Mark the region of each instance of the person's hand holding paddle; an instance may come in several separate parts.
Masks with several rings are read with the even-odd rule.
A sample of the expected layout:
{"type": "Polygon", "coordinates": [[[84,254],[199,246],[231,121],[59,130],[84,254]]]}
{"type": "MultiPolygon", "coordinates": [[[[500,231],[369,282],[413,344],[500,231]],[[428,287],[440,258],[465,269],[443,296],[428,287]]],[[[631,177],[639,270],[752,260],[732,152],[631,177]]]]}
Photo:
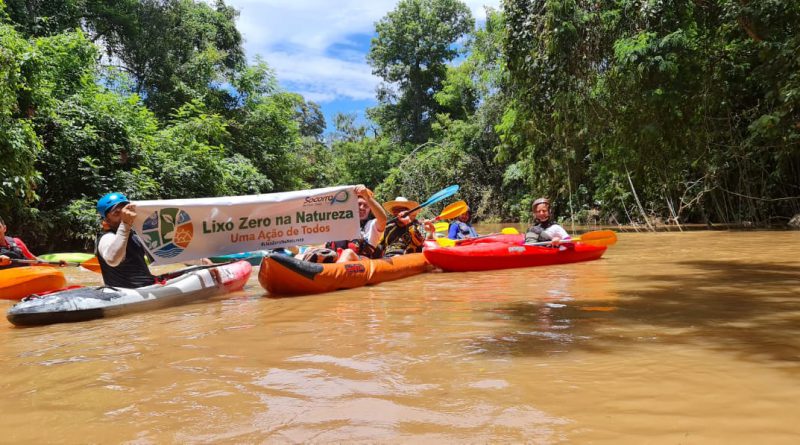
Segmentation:
{"type": "Polygon", "coordinates": [[[434,240],[436,231],[435,226],[433,220],[426,220],[424,221],[423,222],[423,226],[425,230],[427,239],[434,240]]]}

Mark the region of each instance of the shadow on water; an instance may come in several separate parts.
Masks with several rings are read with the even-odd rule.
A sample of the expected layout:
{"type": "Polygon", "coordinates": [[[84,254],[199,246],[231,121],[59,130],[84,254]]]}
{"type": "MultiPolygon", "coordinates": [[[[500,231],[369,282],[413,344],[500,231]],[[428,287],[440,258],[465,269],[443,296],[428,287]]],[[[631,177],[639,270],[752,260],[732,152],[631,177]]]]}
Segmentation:
{"type": "MultiPolygon", "coordinates": [[[[616,298],[588,301],[577,296],[556,303],[544,301],[518,301],[492,308],[492,312],[504,314],[506,329],[490,336],[476,339],[472,344],[474,348],[496,355],[545,355],[575,351],[611,352],[643,342],[676,345],[698,345],[720,351],[737,354],[742,358],[773,360],[792,367],[800,367],[800,270],[788,265],[731,261],[687,261],[674,264],[685,269],[687,273],[617,274],[616,279],[623,284],[615,292],[616,298]]],[[[580,288],[582,283],[576,282],[575,287],[580,288]]]]}

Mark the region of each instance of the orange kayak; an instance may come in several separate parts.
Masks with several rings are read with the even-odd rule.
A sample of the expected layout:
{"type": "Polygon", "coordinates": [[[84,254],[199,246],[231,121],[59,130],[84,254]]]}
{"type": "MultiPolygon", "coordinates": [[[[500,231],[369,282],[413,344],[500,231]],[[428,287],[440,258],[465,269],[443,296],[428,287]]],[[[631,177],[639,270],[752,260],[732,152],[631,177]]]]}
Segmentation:
{"type": "Polygon", "coordinates": [[[100,267],[99,262],[96,256],[93,256],[92,258],[88,260],[81,263],[81,267],[83,267],[93,272],[95,272],[100,273],[101,271],[100,267]]]}
{"type": "Polygon", "coordinates": [[[26,267],[19,267],[4,269],[0,270],[0,299],[15,300],[19,300],[29,295],[37,293],[46,292],[62,288],[66,285],[66,280],[62,272],[52,267],[42,266],[30,266],[26,267]]]}
{"type": "Polygon", "coordinates": [[[428,264],[423,254],[417,253],[372,260],[368,259],[343,263],[327,264],[313,263],[302,261],[290,256],[279,254],[272,254],[264,257],[258,276],[260,284],[272,294],[283,295],[313,294],[353,288],[395,280],[424,272],[428,269],[428,264]]]}

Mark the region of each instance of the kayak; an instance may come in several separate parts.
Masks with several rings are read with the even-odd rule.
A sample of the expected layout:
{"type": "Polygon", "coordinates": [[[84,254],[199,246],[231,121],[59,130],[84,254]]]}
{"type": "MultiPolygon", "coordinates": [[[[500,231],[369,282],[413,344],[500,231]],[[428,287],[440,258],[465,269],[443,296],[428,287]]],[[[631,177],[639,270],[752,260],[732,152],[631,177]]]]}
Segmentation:
{"type": "Polygon", "coordinates": [[[82,321],[107,317],[189,303],[242,289],[251,274],[252,267],[246,260],[212,267],[202,266],[185,269],[187,272],[164,283],[134,289],[107,287],[86,287],[55,292],[39,296],[34,295],[23,300],[8,310],[7,319],[14,325],[23,326],[82,321]]]}
{"type": "Polygon", "coordinates": [[[457,246],[468,246],[478,244],[482,244],[498,242],[512,244],[523,245],[525,238],[525,234],[494,234],[492,235],[486,235],[473,238],[468,238],[457,241],[457,246]]]}
{"type": "Polygon", "coordinates": [[[446,271],[479,271],[573,263],[599,259],[606,250],[607,246],[598,246],[579,243],[564,244],[560,247],[530,246],[510,242],[496,241],[489,241],[483,240],[476,240],[472,243],[463,243],[453,247],[441,247],[437,244],[428,242],[423,252],[427,260],[432,264],[446,271]]]}
{"type": "Polygon", "coordinates": [[[244,252],[240,253],[211,257],[208,259],[213,263],[224,263],[226,262],[243,260],[247,261],[253,266],[257,266],[261,264],[263,257],[269,253],[269,251],[263,250],[258,251],[244,252]]]}
{"type": "Polygon", "coordinates": [[[94,256],[88,260],[81,263],[81,267],[85,268],[93,272],[100,273],[101,273],[101,269],[97,256],[94,256]]]}
{"type": "Polygon", "coordinates": [[[242,260],[246,260],[253,266],[260,266],[264,257],[272,253],[287,255],[294,255],[287,249],[280,248],[272,250],[262,250],[239,253],[213,257],[208,258],[213,263],[219,263],[242,260]]]}
{"type": "MultiPolygon", "coordinates": [[[[40,255],[39,258],[46,261],[64,261],[68,263],[80,263],[80,266],[93,272],[101,273],[101,269],[97,258],[95,255],[86,253],[56,253],[54,254],[50,254],[40,255]]],[[[149,258],[145,257],[145,263],[150,264],[149,258]]]]}
{"type": "Polygon", "coordinates": [[[68,263],[80,263],[81,267],[94,272],[101,272],[99,263],[95,255],[86,253],[53,253],[49,254],[41,255],[37,257],[45,261],[54,261],[52,262],[64,261],[68,263]]]}
{"type": "Polygon", "coordinates": [[[261,285],[272,294],[283,295],[313,294],[377,284],[382,282],[395,280],[425,272],[429,266],[422,253],[416,253],[379,259],[370,259],[341,263],[313,263],[300,260],[290,256],[279,254],[271,254],[264,257],[258,277],[261,285]]]}
{"type": "Polygon", "coordinates": [[[70,263],[82,263],[89,260],[95,256],[93,254],[85,253],[54,253],[41,255],[37,256],[42,260],[55,262],[64,261],[70,263]]]}
{"type": "Polygon", "coordinates": [[[62,272],[52,267],[42,266],[28,266],[24,267],[16,267],[0,270],[0,299],[15,300],[19,300],[31,294],[40,293],[62,288],[66,285],[66,280],[62,272]]]}

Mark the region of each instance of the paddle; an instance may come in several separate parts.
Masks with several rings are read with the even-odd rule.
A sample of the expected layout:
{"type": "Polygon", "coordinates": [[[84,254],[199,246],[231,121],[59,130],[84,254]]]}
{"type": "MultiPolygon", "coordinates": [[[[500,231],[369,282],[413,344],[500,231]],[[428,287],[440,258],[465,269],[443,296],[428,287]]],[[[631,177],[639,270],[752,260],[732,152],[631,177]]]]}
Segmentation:
{"type": "Polygon", "coordinates": [[[437,232],[447,232],[450,224],[447,222],[435,222],[444,219],[453,219],[460,216],[469,210],[468,206],[464,200],[453,203],[445,207],[437,217],[433,219],[435,230],[437,232]]]}
{"type": "MultiPolygon", "coordinates": [[[[437,239],[438,244],[443,247],[452,247],[464,241],[480,239],[495,236],[499,234],[494,233],[471,238],[467,238],[459,240],[454,240],[447,238],[441,238],[437,239]]],[[[512,227],[506,227],[501,230],[500,234],[508,234],[506,235],[515,234],[519,234],[518,230],[512,227]]]]}
{"type": "Polygon", "coordinates": [[[91,266],[93,263],[96,264],[96,256],[90,259],[81,263],[76,262],[56,261],[33,260],[29,259],[10,259],[11,263],[18,264],[35,265],[39,264],[43,265],[47,265],[63,267],[67,266],[80,267],[82,266],[88,269],[92,270],[91,266]],[[88,265],[90,267],[85,267],[88,265]]]}
{"type": "Polygon", "coordinates": [[[437,221],[445,219],[453,219],[463,214],[468,210],[468,206],[465,201],[461,200],[453,203],[445,207],[440,214],[433,221],[437,221]]]}
{"type": "Polygon", "coordinates": [[[447,222],[437,222],[434,224],[436,232],[445,232],[449,230],[449,223],[447,222]]]}
{"type": "MultiPolygon", "coordinates": [[[[406,215],[411,214],[416,211],[420,209],[430,205],[441,201],[455,194],[459,190],[459,185],[453,185],[441,190],[433,195],[417,207],[410,210],[404,211],[397,215],[406,215]]],[[[387,224],[395,221],[399,218],[396,216],[388,220],[387,224]]]]}
{"type": "Polygon", "coordinates": [[[10,259],[10,263],[15,264],[38,265],[36,264],[45,265],[50,265],[63,267],[66,266],[80,266],[80,263],[72,263],[60,261],[46,261],[42,260],[22,259],[10,259]]]}
{"type": "MultiPolygon", "coordinates": [[[[586,244],[597,246],[609,246],[617,243],[617,238],[616,233],[610,230],[600,230],[586,233],[570,239],[562,241],[562,243],[572,243],[579,242],[586,244]]],[[[550,240],[543,242],[539,242],[525,245],[535,246],[551,244],[550,240]]]]}

